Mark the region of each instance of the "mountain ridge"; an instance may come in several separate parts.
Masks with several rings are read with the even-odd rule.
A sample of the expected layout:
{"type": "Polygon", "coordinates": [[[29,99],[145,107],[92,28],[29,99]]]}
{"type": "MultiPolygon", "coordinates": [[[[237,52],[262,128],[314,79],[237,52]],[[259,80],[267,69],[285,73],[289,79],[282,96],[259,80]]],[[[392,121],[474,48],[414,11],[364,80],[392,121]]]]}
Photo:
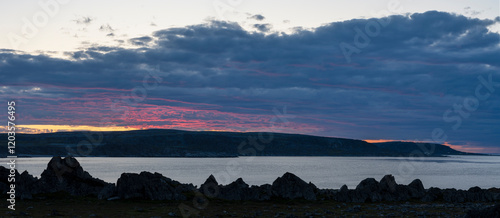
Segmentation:
{"type": "MultiPolygon", "coordinates": [[[[463,155],[473,154],[455,150],[445,145],[429,143],[401,142],[369,143],[363,140],[287,133],[255,132],[234,132],[192,131],[169,129],[150,129],[143,130],[100,132],[63,132],[36,134],[17,134],[16,138],[17,142],[16,153],[20,156],[52,156],[56,155],[123,157],[228,157],[251,156],[404,156],[413,155],[430,156],[463,155]]],[[[3,133],[0,136],[6,144],[7,134],[3,133]]],[[[0,154],[4,157],[8,155],[6,148],[0,154]]]]}

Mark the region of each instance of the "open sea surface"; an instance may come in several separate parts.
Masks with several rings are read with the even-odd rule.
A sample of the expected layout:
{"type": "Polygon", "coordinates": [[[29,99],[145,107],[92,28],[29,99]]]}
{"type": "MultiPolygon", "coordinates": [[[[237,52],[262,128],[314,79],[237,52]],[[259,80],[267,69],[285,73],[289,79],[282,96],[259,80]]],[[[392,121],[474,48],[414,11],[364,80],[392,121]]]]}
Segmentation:
{"type": "MultiPolygon", "coordinates": [[[[338,189],[344,184],[353,189],[361,180],[371,177],[379,181],[385,174],[393,174],[398,184],[407,184],[417,178],[421,179],[425,188],[432,187],[466,189],[475,186],[483,188],[500,187],[500,156],[452,156],[448,157],[407,158],[395,157],[250,157],[228,158],[142,158],[90,157],[78,157],[77,159],[85,170],[93,176],[114,184],[123,172],[131,172],[138,173],[142,171],[157,172],[165,176],[183,183],[190,183],[200,186],[212,173],[219,183],[227,184],[241,177],[247,183],[251,185],[271,184],[278,177],[287,172],[293,173],[307,182],[311,182],[320,188],[329,188],[338,189]]],[[[34,158],[17,158],[17,168],[20,172],[27,170],[30,174],[39,177],[49,161],[49,157],[38,157],[34,158]]],[[[6,158],[2,158],[4,164],[8,162],[6,158]]]]}

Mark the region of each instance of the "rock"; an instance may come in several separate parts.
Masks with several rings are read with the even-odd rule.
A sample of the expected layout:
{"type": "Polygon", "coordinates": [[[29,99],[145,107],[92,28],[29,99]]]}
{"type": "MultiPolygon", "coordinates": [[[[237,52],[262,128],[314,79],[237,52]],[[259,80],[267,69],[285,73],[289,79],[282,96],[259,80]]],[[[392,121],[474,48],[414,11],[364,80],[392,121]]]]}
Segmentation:
{"type": "Polygon", "coordinates": [[[426,192],[421,180],[417,179],[415,179],[408,185],[409,193],[411,198],[419,199],[425,196],[426,192]]]}
{"type": "MultiPolygon", "coordinates": [[[[22,199],[32,199],[33,190],[32,190],[34,185],[38,180],[37,178],[32,176],[26,171],[20,174],[18,172],[15,168],[14,170],[14,176],[16,187],[16,197],[22,199]]],[[[0,179],[1,177],[0,186],[0,190],[4,193],[8,192],[10,189],[10,180],[9,182],[10,169],[0,166],[0,179]]]]}
{"type": "Polygon", "coordinates": [[[222,186],[220,193],[218,197],[222,199],[229,200],[256,200],[254,199],[250,199],[253,198],[249,195],[250,191],[249,185],[245,183],[242,179],[243,178],[238,178],[237,180],[225,186],[222,186]]]}
{"type": "Polygon", "coordinates": [[[98,196],[101,190],[107,186],[112,185],[99,179],[94,178],[80,166],[79,162],[73,157],[68,157],[64,158],[58,157],[53,157],[49,162],[46,169],[42,172],[41,177],[34,185],[34,194],[39,193],[47,193],[63,191],[76,196],[88,196],[86,195],[98,196]]]}
{"type": "Polygon", "coordinates": [[[380,193],[381,192],[379,184],[374,178],[369,178],[362,180],[357,186],[355,190],[356,194],[350,196],[353,202],[377,202],[382,200],[382,197],[380,193]]]}
{"type": "Polygon", "coordinates": [[[430,202],[441,199],[443,195],[441,189],[433,187],[432,187],[427,190],[425,195],[424,196],[421,200],[425,202],[430,202]]]}
{"type": "Polygon", "coordinates": [[[268,200],[271,198],[272,194],[270,185],[254,186],[250,187],[240,178],[233,182],[225,186],[223,185],[219,185],[215,178],[211,174],[204,183],[200,187],[199,191],[208,197],[213,198],[217,198],[227,200],[258,200],[256,201],[268,200]]]}
{"type": "Polygon", "coordinates": [[[273,183],[271,188],[273,196],[288,199],[292,199],[303,198],[307,200],[316,200],[316,193],[317,187],[311,183],[307,183],[295,175],[291,173],[287,172],[282,177],[278,177],[273,183]]]}
{"type": "Polygon", "coordinates": [[[98,199],[102,200],[103,199],[109,199],[116,195],[117,194],[116,190],[116,186],[113,184],[108,184],[110,185],[106,185],[98,194],[98,199]]]}
{"type": "Polygon", "coordinates": [[[446,202],[452,202],[456,203],[456,202],[460,203],[465,202],[466,198],[466,192],[462,190],[457,190],[453,188],[454,189],[446,189],[442,190],[443,198],[446,202]]]}
{"type": "Polygon", "coordinates": [[[195,190],[195,187],[191,184],[182,184],[176,181],[170,179],[158,173],[142,172],[140,174],[132,173],[123,173],[119,179],[118,179],[116,188],[118,196],[123,199],[129,199],[138,198],[152,200],[185,200],[188,198],[183,194],[195,190]]]}
{"type": "Polygon", "coordinates": [[[342,202],[350,202],[351,200],[349,193],[349,189],[348,189],[347,185],[344,184],[336,194],[335,193],[334,200],[342,202]]]}
{"type": "Polygon", "coordinates": [[[386,175],[380,180],[379,184],[380,188],[381,191],[385,191],[390,193],[393,194],[396,192],[397,184],[395,180],[394,176],[390,175],[386,175]]]}
{"type": "Polygon", "coordinates": [[[265,185],[257,186],[251,186],[250,190],[251,188],[250,195],[253,197],[250,199],[255,200],[262,201],[266,200],[270,200],[273,195],[272,190],[272,185],[268,184],[263,184],[265,185]]]}
{"type": "Polygon", "coordinates": [[[205,195],[206,196],[210,198],[218,197],[218,196],[220,193],[220,187],[218,184],[218,183],[213,175],[210,175],[207,179],[200,187],[199,191],[205,195]]]}
{"type": "Polygon", "coordinates": [[[32,189],[37,182],[39,180],[31,175],[26,171],[25,171],[19,175],[15,175],[19,179],[16,179],[17,192],[16,194],[19,198],[24,199],[32,199],[32,189]]]}
{"type": "Polygon", "coordinates": [[[348,188],[346,184],[344,184],[340,189],[339,191],[342,192],[347,192],[348,190],[348,188]]]}

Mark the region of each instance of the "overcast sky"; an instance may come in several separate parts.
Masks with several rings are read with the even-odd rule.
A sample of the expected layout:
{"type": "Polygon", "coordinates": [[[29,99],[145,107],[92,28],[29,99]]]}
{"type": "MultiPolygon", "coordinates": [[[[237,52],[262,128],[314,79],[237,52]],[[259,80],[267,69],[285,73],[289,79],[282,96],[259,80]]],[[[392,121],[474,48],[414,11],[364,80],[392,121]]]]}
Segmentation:
{"type": "Polygon", "coordinates": [[[105,124],[113,129],[168,128],[195,130],[242,131],[275,131],[371,140],[394,140],[433,141],[448,144],[465,151],[500,153],[500,85],[499,1],[313,1],[249,1],[245,0],[175,1],[42,1],[2,1],[0,41],[0,99],[18,101],[18,125],[24,125],[23,132],[77,130],[93,130],[105,124]]]}

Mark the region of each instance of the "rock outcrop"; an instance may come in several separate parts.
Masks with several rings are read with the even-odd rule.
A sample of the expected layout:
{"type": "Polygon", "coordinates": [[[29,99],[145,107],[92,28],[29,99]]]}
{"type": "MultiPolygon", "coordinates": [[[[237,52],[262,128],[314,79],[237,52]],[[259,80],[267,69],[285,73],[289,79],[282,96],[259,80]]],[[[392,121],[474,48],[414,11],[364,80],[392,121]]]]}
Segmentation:
{"type": "Polygon", "coordinates": [[[81,167],[79,162],[75,158],[71,157],[62,158],[60,157],[54,157],[49,162],[46,169],[42,172],[41,177],[34,185],[33,194],[41,193],[64,192],[77,196],[98,196],[104,188],[110,188],[113,184],[105,182],[104,181],[93,177],[81,167]]]}
{"type": "MultiPolygon", "coordinates": [[[[15,170],[16,184],[16,197],[23,199],[31,199],[34,194],[61,192],[65,192],[75,196],[100,196],[104,198],[113,195],[114,185],[93,177],[81,167],[78,161],[72,157],[63,158],[59,157],[53,157],[49,162],[46,169],[43,172],[40,179],[34,177],[26,172],[26,171],[20,174],[15,170]],[[107,188],[108,194],[100,192],[105,188],[107,188]]],[[[4,178],[0,184],[0,189],[4,189],[7,184],[7,177],[10,170],[0,166],[0,177],[4,178]]]]}
{"type": "Polygon", "coordinates": [[[142,172],[140,174],[132,173],[123,173],[119,179],[118,179],[116,188],[118,197],[125,199],[130,199],[137,198],[153,200],[186,200],[187,198],[185,194],[196,189],[192,184],[182,184],[158,173],[142,172]]]}
{"type": "MultiPolygon", "coordinates": [[[[416,179],[407,185],[397,184],[393,175],[385,175],[380,181],[370,178],[362,180],[353,190],[344,185],[339,190],[329,189],[318,189],[314,184],[306,182],[292,173],[286,173],[277,179],[271,184],[266,184],[258,186],[250,186],[240,178],[227,185],[218,184],[214,176],[210,175],[198,190],[193,184],[184,184],[166,177],[158,173],[143,172],[139,173],[123,173],[116,184],[108,183],[93,177],[81,167],[78,161],[72,157],[53,157],[39,179],[25,172],[20,174],[15,170],[11,170],[16,179],[16,196],[22,199],[33,198],[34,195],[58,192],[64,192],[76,196],[95,196],[100,199],[132,199],[136,198],[151,200],[188,200],[188,196],[203,194],[205,197],[236,201],[261,201],[275,199],[334,200],[340,202],[357,202],[357,203],[386,201],[387,202],[412,200],[425,202],[442,201],[455,203],[470,202],[500,202],[500,189],[496,188],[484,189],[473,187],[467,190],[441,189],[433,187],[425,189],[421,181],[416,179]]],[[[10,169],[0,166],[0,190],[5,193],[10,189],[6,179],[12,174],[10,169]]]]}
{"type": "Polygon", "coordinates": [[[313,183],[307,183],[295,175],[287,172],[283,176],[276,179],[273,183],[271,187],[273,196],[279,197],[287,199],[292,199],[303,198],[307,200],[316,200],[316,196],[317,188],[313,183]]]}

